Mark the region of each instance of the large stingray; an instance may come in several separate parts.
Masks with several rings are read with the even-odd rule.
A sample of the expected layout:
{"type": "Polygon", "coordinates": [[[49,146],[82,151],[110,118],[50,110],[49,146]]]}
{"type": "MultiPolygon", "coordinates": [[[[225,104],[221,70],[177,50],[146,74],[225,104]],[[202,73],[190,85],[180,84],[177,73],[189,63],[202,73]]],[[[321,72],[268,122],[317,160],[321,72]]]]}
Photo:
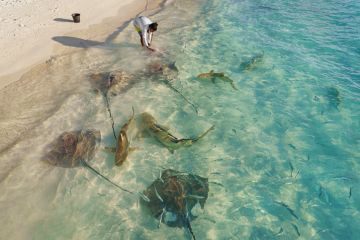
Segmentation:
{"type": "Polygon", "coordinates": [[[90,82],[93,87],[96,91],[101,93],[106,96],[111,95],[117,95],[117,94],[127,90],[131,85],[133,76],[121,70],[114,70],[116,71],[106,72],[96,73],[90,74],[90,82]]]}
{"type": "Polygon", "coordinates": [[[148,208],[152,216],[159,219],[159,224],[162,222],[171,227],[184,227],[188,229],[195,240],[195,237],[190,222],[197,217],[192,215],[191,211],[196,204],[199,204],[203,210],[208,194],[209,188],[208,183],[208,179],[195,175],[176,171],[169,169],[163,171],[160,177],[153,182],[143,193],[150,201],[139,200],[148,208]]]}
{"type": "Polygon", "coordinates": [[[96,92],[100,92],[103,96],[106,102],[106,106],[109,113],[110,118],[112,122],[112,127],[114,138],[117,139],[115,133],[113,116],[112,115],[110,106],[109,97],[108,99],[109,94],[114,95],[121,92],[126,90],[131,87],[133,76],[121,70],[118,70],[110,72],[94,73],[90,75],[90,82],[96,92]]]}
{"type": "Polygon", "coordinates": [[[52,165],[67,168],[73,168],[82,166],[90,170],[94,173],[120,189],[127,192],[134,193],[114,183],[106,177],[89,165],[88,161],[92,159],[95,153],[96,147],[99,143],[101,139],[100,131],[91,129],[93,130],[82,130],[66,132],[62,133],[54,142],[50,144],[50,151],[44,156],[43,160],[52,165]]]}

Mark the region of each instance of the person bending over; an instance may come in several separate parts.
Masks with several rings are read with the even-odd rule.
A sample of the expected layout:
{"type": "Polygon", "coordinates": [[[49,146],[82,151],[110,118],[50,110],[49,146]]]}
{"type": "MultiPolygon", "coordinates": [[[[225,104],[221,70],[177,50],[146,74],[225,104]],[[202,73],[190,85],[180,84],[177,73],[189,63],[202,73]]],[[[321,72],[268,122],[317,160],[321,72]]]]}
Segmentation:
{"type": "Polygon", "coordinates": [[[148,49],[152,51],[154,51],[156,50],[150,47],[152,39],[153,34],[157,29],[158,24],[156,22],[152,22],[149,18],[142,16],[138,16],[140,17],[136,17],[133,21],[133,24],[135,28],[135,30],[139,33],[140,37],[141,44],[144,48],[144,46],[148,49]]]}

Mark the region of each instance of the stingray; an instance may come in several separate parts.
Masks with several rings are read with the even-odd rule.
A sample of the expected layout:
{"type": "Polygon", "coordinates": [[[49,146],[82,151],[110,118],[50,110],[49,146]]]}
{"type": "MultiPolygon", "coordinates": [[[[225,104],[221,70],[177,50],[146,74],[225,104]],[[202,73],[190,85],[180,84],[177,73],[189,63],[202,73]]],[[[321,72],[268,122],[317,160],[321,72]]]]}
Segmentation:
{"type": "Polygon", "coordinates": [[[152,216],[159,219],[159,224],[164,223],[171,227],[183,227],[188,229],[194,239],[196,239],[191,226],[191,221],[197,218],[192,215],[191,211],[195,205],[199,204],[202,209],[204,209],[205,203],[208,197],[209,186],[208,185],[208,179],[192,174],[181,172],[175,170],[167,169],[161,173],[160,177],[153,182],[147,189],[143,191],[143,195],[147,197],[150,201],[146,201],[140,199],[141,203],[146,206],[152,216]]]}
{"type": "Polygon", "coordinates": [[[95,91],[107,96],[110,95],[115,96],[119,93],[126,91],[131,85],[131,81],[133,77],[133,76],[121,70],[114,70],[116,71],[106,72],[96,73],[90,74],[90,82],[95,91]]]}
{"type": "Polygon", "coordinates": [[[98,145],[101,139],[100,131],[91,129],[92,130],[82,130],[66,132],[63,133],[56,139],[50,144],[50,151],[44,156],[43,160],[48,163],[55,166],[66,168],[84,167],[90,170],[97,175],[110,183],[120,189],[127,192],[134,193],[114,183],[106,177],[90,166],[88,162],[93,158],[96,150],[96,145],[98,145]]]}
{"type": "Polygon", "coordinates": [[[111,112],[110,103],[108,97],[110,93],[113,97],[114,96],[121,92],[125,91],[131,87],[131,79],[134,77],[121,70],[117,70],[110,72],[94,73],[90,75],[90,82],[92,86],[96,92],[100,92],[103,96],[105,100],[107,109],[109,113],[110,118],[112,122],[112,126],[113,134],[116,141],[117,138],[115,132],[114,126],[114,122],[113,117],[111,112]]]}

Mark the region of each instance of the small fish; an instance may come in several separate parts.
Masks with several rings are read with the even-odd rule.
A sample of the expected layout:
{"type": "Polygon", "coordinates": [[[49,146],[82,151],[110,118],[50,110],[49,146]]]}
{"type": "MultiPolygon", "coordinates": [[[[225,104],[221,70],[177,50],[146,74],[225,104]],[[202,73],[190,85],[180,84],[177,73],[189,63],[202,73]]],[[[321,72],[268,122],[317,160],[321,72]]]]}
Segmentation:
{"type": "Polygon", "coordinates": [[[222,187],[226,187],[222,184],[217,182],[210,181],[209,183],[217,185],[222,187]]]}
{"type": "Polygon", "coordinates": [[[150,200],[147,196],[140,192],[138,192],[139,195],[144,201],[149,202],[150,202],[150,200]]]}
{"type": "Polygon", "coordinates": [[[295,214],[294,210],[292,210],[289,206],[282,202],[278,202],[276,201],[274,202],[284,207],[288,210],[290,214],[298,220],[299,220],[299,217],[295,214]]]}
{"type": "Polygon", "coordinates": [[[295,179],[297,177],[300,171],[299,169],[294,177],[295,179]]]}
{"type": "Polygon", "coordinates": [[[231,211],[231,215],[232,214],[240,210],[242,207],[239,207],[235,208],[235,209],[231,211]]]}
{"type": "Polygon", "coordinates": [[[154,187],[155,193],[158,199],[162,202],[164,202],[164,201],[159,194],[155,186],[154,187]]]}
{"type": "Polygon", "coordinates": [[[295,224],[291,223],[291,224],[295,230],[298,236],[300,237],[301,236],[298,228],[295,224]]]}
{"type": "Polygon", "coordinates": [[[283,232],[283,228],[281,227],[277,234],[274,235],[277,236],[278,236],[282,234],[283,232]]]}
{"type": "Polygon", "coordinates": [[[329,201],[329,197],[327,191],[320,185],[319,189],[319,193],[318,197],[321,199],[325,200],[326,203],[330,203],[329,201]]]}
{"type": "Polygon", "coordinates": [[[162,210],[162,212],[160,216],[158,227],[159,229],[163,218],[163,216],[166,211],[166,207],[165,206],[162,210]]]}
{"type": "Polygon", "coordinates": [[[330,229],[323,229],[318,231],[315,233],[319,233],[330,232],[330,229]]]}
{"type": "Polygon", "coordinates": [[[352,187],[350,187],[349,190],[349,198],[351,198],[352,194],[352,187]]]}
{"type": "Polygon", "coordinates": [[[293,170],[294,170],[293,166],[291,162],[289,162],[290,169],[291,171],[290,175],[292,178],[293,170]]]}
{"type": "Polygon", "coordinates": [[[320,198],[321,197],[323,193],[323,189],[321,185],[319,187],[319,192],[318,197],[320,198]]]}
{"type": "Polygon", "coordinates": [[[217,78],[225,82],[229,82],[233,89],[238,90],[234,84],[234,81],[228,77],[222,72],[218,72],[218,73],[211,70],[210,72],[206,73],[202,73],[197,76],[198,79],[209,79],[214,83],[215,83],[215,79],[217,79],[217,78]]]}
{"type": "Polygon", "coordinates": [[[203,199],[206,197],[197,195],[190,195],[192,194],[185,196],[188,197],[198,199],[203,199]]]}
{"type": "Polygon", "coordinates": [[[295,150],[298,149],[292,144],[288,144],[289,146],[295,150]]]}
{"type": "Polygon", "coordinates": [[[344,176],[341,176],[337,177],[333,177],[333,179],[338,180],[349,181],[354,180],[352,178],[344,176]]]}

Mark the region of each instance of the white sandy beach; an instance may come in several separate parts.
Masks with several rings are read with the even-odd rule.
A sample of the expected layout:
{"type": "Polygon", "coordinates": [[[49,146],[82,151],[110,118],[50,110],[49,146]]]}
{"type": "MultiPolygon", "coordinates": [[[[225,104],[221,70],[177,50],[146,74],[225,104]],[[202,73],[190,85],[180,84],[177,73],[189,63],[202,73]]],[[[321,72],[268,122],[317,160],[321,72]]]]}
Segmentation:
{"type": "Polygon", "coordinates": [[[45,61],[55,54],[59,54],[64,51],[69,50],[70,46],[65,46],[53,40],[54,37],[75,37],[81,39],[95,41],[104,41],[104,37],[108,34],[116,30],[124,23],[145,10],[155,9],[162,1],[156,0],[152,1],[146,0],[124,0],[120,1],[114,0],[101,1],[93,0],[81,0],[77,1],[65,0],[54,1],[48,0],[1,0],[0,6],[0,89],[12,82],[18,80],[22,74],[34,66],[45,61]],[[81,23],[73,23],[71,13],[81,13],[81,23]]]}

